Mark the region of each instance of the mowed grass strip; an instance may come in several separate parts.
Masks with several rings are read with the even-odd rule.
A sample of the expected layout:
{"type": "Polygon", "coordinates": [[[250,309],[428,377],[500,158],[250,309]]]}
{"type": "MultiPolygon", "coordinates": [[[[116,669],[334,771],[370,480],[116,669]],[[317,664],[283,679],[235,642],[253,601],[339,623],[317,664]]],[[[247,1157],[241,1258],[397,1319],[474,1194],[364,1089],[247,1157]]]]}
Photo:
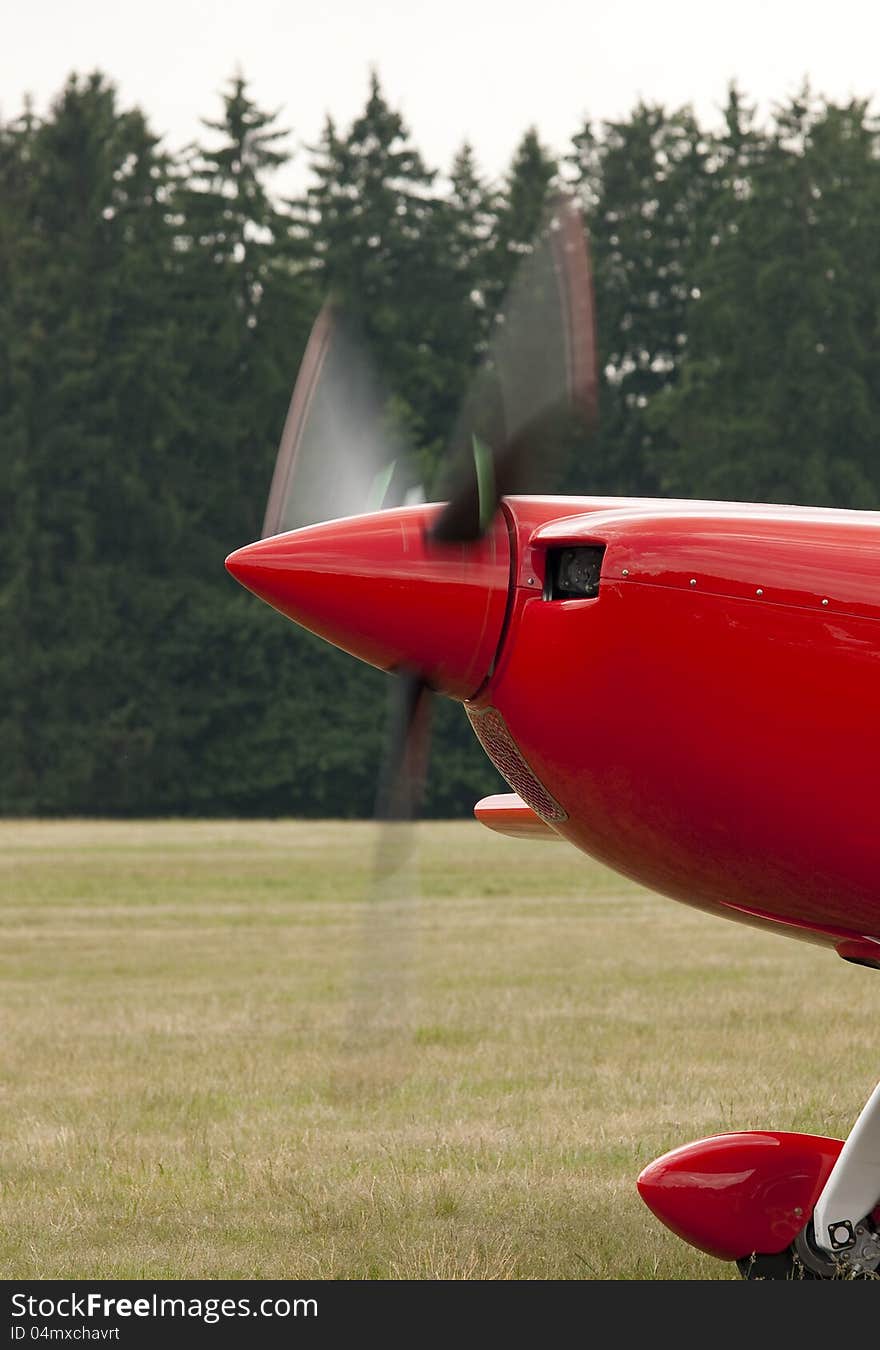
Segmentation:
{"type": "Polygon", "coordinates": [[[416,829],[416,856],[378,894],[371,881],[376,840],[372,824],[296,822],[0,822],[2,1061],[0,1065],[0,1278],[731,1279],[735,1269],[692,1251],[655,1221],[637,1196],[635,1176],[652,1157],[690,1139],[732,1128],[774,1128],[844,1135],[874,1084],[877,1060],[870,1025],[877,976],[816,948],[718,919],[644,891],[566,846],[502,839],[471,823],[424,823],[416,829]]]}

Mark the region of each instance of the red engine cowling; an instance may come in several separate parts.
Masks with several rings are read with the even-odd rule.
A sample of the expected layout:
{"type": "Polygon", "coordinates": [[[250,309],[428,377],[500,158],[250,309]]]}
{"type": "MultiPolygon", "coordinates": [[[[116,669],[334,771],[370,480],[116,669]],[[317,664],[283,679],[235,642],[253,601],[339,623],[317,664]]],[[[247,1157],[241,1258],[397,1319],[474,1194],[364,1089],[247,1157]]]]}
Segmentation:
{"type": "Polygon", "coordinates": [[[807,1224],[824,1185],[843,1146],[842,1140],[796,1133],[768,1132],[737,1132],[701,1139],[670,1151],[647,1166],[638,1177],[638,1190],[650,1210],[675,1234],[698,1249],[720,1259],[738,1260],[756,1253],[774,1254],[784,1251],[807,1224]]]}

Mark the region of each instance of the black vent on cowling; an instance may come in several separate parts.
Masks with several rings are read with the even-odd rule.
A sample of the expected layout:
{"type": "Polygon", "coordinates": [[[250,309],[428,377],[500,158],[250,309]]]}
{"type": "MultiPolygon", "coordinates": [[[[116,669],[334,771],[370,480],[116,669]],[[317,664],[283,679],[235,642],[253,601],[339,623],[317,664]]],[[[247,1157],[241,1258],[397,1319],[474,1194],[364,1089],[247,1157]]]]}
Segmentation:
{"type": "Polygon", "coordinates": [[[605,551],[605,545],[589,545],[548,550],[544,598],[548,600],[595,598],[599,593],[602,562],[605,551]]]}

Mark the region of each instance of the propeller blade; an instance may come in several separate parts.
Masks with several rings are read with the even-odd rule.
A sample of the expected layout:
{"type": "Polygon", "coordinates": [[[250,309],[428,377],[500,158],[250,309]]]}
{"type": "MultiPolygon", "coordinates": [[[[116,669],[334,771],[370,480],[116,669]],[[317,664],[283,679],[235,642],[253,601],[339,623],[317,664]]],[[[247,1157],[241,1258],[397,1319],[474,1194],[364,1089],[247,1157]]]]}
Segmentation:
{"type": "Polygon", "coordinates": [[[450,443],[450,459],[460,467],[447,505],[436,524],[432,536],[442,542],[466,542],[480,537],[488,527],[503,496],[531,491],[544,486],[560,452],[572,418],[593,430],[598,414],[598,370],[594,295],[588,235],[581,210],[572,197],[560,195],[551,203],[537,240],[520,265],[495,327],[487,356],[464,403],[450,443]]]}
{"type": "Polygon", "coordinates": [[[424,793],[430,744],[430,716],[433,694],[424,679],[413,671],[404,671],[397,674],[391,687],[386,754],[380,779],[375,815],[378,825],[371,881],[363,914],[363,929],[357,960],[347,1039],[350,1049],[358,1053],[359,1072],[363,1072],[363,1052],[390,1042],[394,1044],[397,1073],[402,1069],[407,1044],[402,1037],[411,1016],[408,996],[421,896],[415,847],[417,821],[424,793]]]}
{"type": "Polygon", "coordinates": [[[326,301],[314,323],[300,367],[279,446],[262,531],[262,538],[318,522],[390,506],[406,450],[402,438],[387,423],[388,399],[352,320],[333,301],[326,301]]]}
{"type": "Polygon", "coordinates": [[[392,694],[386,754],[377,795],[376,818],[388,821],[407,821],[418,817],[425,790],[430,742],[430,707],[432,696],[430,687],[421,675],[414,671],[397,672],[392,694]]]}

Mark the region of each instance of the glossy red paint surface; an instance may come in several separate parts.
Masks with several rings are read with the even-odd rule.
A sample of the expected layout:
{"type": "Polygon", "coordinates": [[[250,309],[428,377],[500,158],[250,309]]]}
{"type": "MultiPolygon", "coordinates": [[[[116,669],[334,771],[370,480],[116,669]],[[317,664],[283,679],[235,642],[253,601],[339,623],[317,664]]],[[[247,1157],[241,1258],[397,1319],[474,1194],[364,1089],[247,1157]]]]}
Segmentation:
{"type": "Polygon", "coordinates": [[[476,804],[474,813],[477,820],[491,830],[511,837],[550,840],[558,840],[561,836],[543,820],[516,794],[496,794],[483,799],[476,804]]]}
{"type": "Polygon", "coordinates": [[[807,1223],[844,1141],[795,1133],[745,1132],[719,1135],[688,1144],[659,1157],[641,1172],[637,1185],[644,1202],[669,1229],[696,1248],[721,1259],[736,1260],[757,1253],[773,1254],[785,1250],[807,1223]]]}
{"type": "Polygon", "coordinates": [[[507,503],[517,539],[516,594],[495,672],[475,703],[497,709],[527,765],[568,815],[558,831],[581,849],[658,891],[718,913],[828,944],[880,940],[880,831],[877,827],[876,775],[880,748],[880,515],[865,513],[671,503],[585,503],[581,517],[570,500],[566,518],[551,525],[552,503],[514,499],[507,503]],[[542,594],[547,547],[577,542],[606,544],[602,583],[596,599],[545,601],[542,594]]]}
{"type": "Polygon", "coordinates": [[[402,664],[422,673],[438,690],[460,699],[473,695],[487,676],[498,645],[508,598],[510,558],[508,532],[502,519],[478,545],[438,545],[427,540],[426,533],[440,507],[419,505],[333,521],[260,540],[233,553],[226,561],[227,570],[249,589],[291,619],[370,664],[389,671],[402,664]]]}

